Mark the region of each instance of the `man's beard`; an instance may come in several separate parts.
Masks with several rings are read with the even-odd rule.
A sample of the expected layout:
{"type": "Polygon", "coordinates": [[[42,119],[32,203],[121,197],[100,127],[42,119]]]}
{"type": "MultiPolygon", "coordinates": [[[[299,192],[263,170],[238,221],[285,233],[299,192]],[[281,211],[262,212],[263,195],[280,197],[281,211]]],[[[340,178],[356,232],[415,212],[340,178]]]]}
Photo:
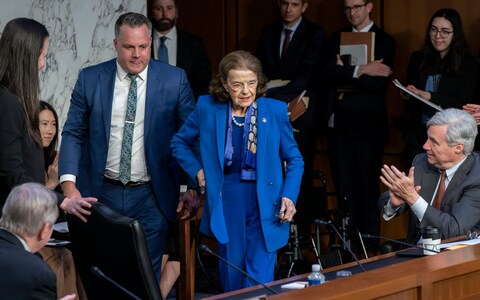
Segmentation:
{"type": "Polygon", "coordinates": [[[176,18],[174,19],[163,18],[155,22],[154,25],[155,30],[162,32],[165,31],[170,30],[176,23],[176,18]]]}

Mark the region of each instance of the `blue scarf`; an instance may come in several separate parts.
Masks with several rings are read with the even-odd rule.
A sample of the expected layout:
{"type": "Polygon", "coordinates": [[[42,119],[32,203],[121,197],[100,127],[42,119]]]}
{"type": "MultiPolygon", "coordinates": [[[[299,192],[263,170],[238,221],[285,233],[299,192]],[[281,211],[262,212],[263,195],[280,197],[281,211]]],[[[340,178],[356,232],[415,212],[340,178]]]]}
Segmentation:
{"type": "MultiPolygon", "coordinates": [[[[257,139],[257,104],[256,100],[248,107],[246,114],[244,126],[243,141],[244,146],[242,150],[242,166],[241,179],[246,180],[256,180],[256,161],[257,139]],[[245,137],[249,137],[246,140],[245,137]]],[[[232,163],[233,152],[232,137],[233,133],[232,114],[232,105],[230,101],[229,106],[229,112],[227,122],[228,123],[227,136],[225,150],[225,164],[230,167],[232,163]]]]}

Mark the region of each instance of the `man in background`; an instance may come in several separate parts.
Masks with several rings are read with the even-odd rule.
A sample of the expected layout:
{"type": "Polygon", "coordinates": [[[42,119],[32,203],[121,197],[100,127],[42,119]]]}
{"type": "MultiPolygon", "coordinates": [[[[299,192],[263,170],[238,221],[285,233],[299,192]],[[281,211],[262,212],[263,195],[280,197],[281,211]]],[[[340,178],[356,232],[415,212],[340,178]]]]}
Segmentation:
{"type": "MultiPolygon", "coordinates": [[[[56,278],[54,273],[44,261],[36,253],[45,246],[51,236],[54,224],[58,216],[57,198],[55,194],[42,184],[34,183],[25,183],[12,189],[3,207],[0,222],[0,289],[2,298],[7,299],[57,299],[56,288],[56,278]]],[[[76,294],[65,296],[62,300],[75,299],[76,294]]]]}
{"type": "Polygon", "coordinates": [[[178,8],[175,0],[152,0],[151,12],[149,17],[153,26],[153,31],[152,38],[153,42],[152,51],[152,57],[156,59],[184,69],[196,100],[201,95],[209,93],[208,88],[212,75],[209,61],[205,45],[201,38],[183,30],[179,30],[176,26],[178,15],[178,8]]]}
{"type": "MultiPolygon", "coordinates": [[[[345,0],[343,11],[351,26],[343,29],[333,34],[329,41],[325,74],[325,80],[331,88],[328,101],[329,152],[339,208],[349,219],[350,226],[364,234],[379,235],[380,229],[380,220],[376,208],[376,204],[380,194],[379,179],[383,156],[383,148],[388,138],[388,119],[385,101],[385,95],[394,58],[394,51],[395,47],[393,38],[375,25],[370,16],[373,6],[372,1],[360,0],[345,0]],[[362,65],[351,65],[347,62],[342,62],[340,55],[340,41],[342,32],[374,32],[374,60],[362,65]]],[[[375,255],[378,245],[378,240],[366,240],[366,249],[375,255]]],[[[352,239],[352,249],[356,252],[361,254],[360,241],[352,239]]]]}
{"type": "MultiPolygon", "coordinates": [[[[320,62],[326,41],[325,32],[320,26],[307,20],[302,14],[308,9],[308,0],[278,0],[281,17],[279,21],[266,27],[261,34],[257,54],[262,64],[264,73],[270,81],[281,80],[286,84],[282,86],[268,89],[266,96],[292,104],[291,101],[305,91],[305,97],[309,98],[307,112],[292,123],[294,130],[294,136],[305,163],[305,172],[299,197],[300,201],[312,186],[311,173],[313,166],[320,122],[318,120],[319,114],[318,110],[320,101],[318,93],[320,81],[319,76],[320,62]]],[[[300,217],[303,211],[298,211],[300,217]]]]}

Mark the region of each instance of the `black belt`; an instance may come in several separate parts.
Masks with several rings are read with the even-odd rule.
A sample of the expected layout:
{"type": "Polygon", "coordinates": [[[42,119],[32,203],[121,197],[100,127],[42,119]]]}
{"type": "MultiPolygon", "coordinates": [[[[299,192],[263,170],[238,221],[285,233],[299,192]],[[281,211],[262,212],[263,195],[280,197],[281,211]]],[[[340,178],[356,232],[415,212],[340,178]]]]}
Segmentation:
{"type": "Polygon", "coordinates": [[[128,188],[129,187],[133,187],[149,183],[147,182],[136,182],[130,181],[125,184],[124,185],[121,181],[109,178],[104,176],[104,182],[108,183],[113,185],[120,186],[128,188]]]}

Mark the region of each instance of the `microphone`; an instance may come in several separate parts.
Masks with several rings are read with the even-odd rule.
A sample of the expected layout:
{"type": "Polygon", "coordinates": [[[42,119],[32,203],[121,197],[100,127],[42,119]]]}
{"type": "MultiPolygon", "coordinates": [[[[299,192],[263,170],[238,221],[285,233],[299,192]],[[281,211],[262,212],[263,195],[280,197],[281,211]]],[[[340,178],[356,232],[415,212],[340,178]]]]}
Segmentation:
{"type": "Polygon", "coordinates": [[[404,242],[397,240],[388,238],[383,236],[379,236],[367,234],[362,234],[362,237],[365,238],[377,238],[386,240],[392,242],[402,245],[410,247],[415,248],[422,250],[426,250],[438,254],[436,253],[440,253],[440,251],[430,249],[416,245],[409,243],[404,242]]]}
{"type": "Polygon", "coordinates": [[[97,266],[92,266],[90,269],[91,273],[96,276],[101,278],[109,282],[124,293],[131,297],[133,299],[137,300],[141,300],[141,298],[137,296],[112,279],[104,274],[97,266]]]}
{"type": "Polygon", "coordinates": [[[205,244],[201,244],[200,243],[199,248],[202,252],[206,252],[214,256],[222,261],[228,265],[241,273],[251,279],[258,284],[262,286],[269,291],[274,294],[278,294],[278,293],[269,287],[252,276],[239,268],[225,259],[214,252],[207,246],[205,244]]]}
{"type": "Polygon", "coordinates": [[[366,272],[366,270],[355,254],[351,249],[349,245],[342,236],[337,229],[331,222],[332,221],[325,221],[318,219],[314,219],[313,222],[316,225],[325,225],[329,226],[333,228],[336,234],[341,240],[344,245],[355,260],[357,264],[361,269],[364,272],[366,272]]]}

